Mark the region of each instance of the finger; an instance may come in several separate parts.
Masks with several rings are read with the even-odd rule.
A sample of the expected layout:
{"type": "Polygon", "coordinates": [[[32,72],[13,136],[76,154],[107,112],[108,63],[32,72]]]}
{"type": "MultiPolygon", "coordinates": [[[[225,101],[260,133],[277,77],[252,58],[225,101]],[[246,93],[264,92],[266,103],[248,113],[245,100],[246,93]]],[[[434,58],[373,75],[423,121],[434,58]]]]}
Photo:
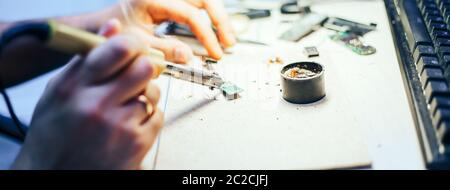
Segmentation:
{"type": "Polygon", "coordinates": [[[213,24],[217,29],[219,40],[225,47],[229,47],[235,45],[236,41],[229,19],[223,4],[223,1],[219,0],[188,0],[188,2],[199,8],[201,8],[205,9],[208,13],[210,17],[213,24]]]}
{"type": "Polygon", "coordinates": [[[130,35],[121,35],[112,38],[108,41],[103,44],[99,47],[95,49],[86,57],[82,72],[81,73],[82,78],[89,84],[97,83],[105,80],[112,77],[114,75],[130,64],[133,59],[137,56],[142,46],[138,44],[137,40],[130,35]]]}
{"type": "MultiPolygon", "coordinates": [[[[69,61],[69,62],[62,70],[62,71],[57,74],[52,78],[49,81],[46,88],[53,86],[61,85],[74,84],[74,80],[76,81],[75,83],[78,82],[78,74],[82,66],[82,62],[85,60],[80,56],[78,55],[74,57],[69,61]]],[[[74,86],[76,85],[71,85],[74,86]]]]}
{"type": "Polygon", "coordinates": [[[152,47],[161,51],[165,54],[165,58],[170,61],[172,61],[178,63],[186,63],[191,60],[194,55],[192,49],[186,44],[176,39],[172,38],[160,38],[153,36],[150,37],[149,45],[152,47]]]}
{"type": "Polygon", "coordinates": [[[106,37],[109,38],[120,33],[122,30],[122,26],[121,22],[117,19],[114,18],[107,21],[107,23],[103,25],[100,29],[98,33],[101,35],[106,37]]]}
{"type": "Polygon", "coordinates": [[[108,100],[121,104],[130,100],[138,96],[144,92],[146,88],[148,83],[151,79],[153,74],[153,67],[151,64],[150,58],[146,56],[140,56],[133,63],[117,76],[108,81],[104,86],[104,90],[108,95],[108,100]]]}
{"type": "Polygon", "coordinates": [[[148,120],[149,114],[153,112],[153,106],[145,101],[139,99],[139,98],[135,98],[125,104],[117,110],[121,116],[122,117],[124,117],[120,119],[129,120],[130,120],[132,126],[139,126],[144,122],[148,120]]]}
{"type": "Polygon", "coordinates": [[[210,24],[201,13],[199,9],[188,3],[183,1],[158,1],[158,3],[153,3],[149,12],[156,22],[160,22],[165,20],[170,19],[176,22],[189,25],[192,31],[196,36],[200,42],[204,45],[210,56],[215,59],[219,59],[223,56],[223,52],[221,48],[217,38],[210,24]]]}
{"type": "Polygon", "coordinates": [[[164,117],[163,112],[162,112],[158,109],[156,109],[154,113],[149,119],[148,121],[143,124],[141,128],[137,129],[139,130],[143,133],[146,139],[150,139],[154,140],[158,136],[160,131],[163,126],[164,121],[164,117]]]}
{"type": "Polygon", "coordinates": [[[165,59],[171,61],[179,63],[185,63],[189,61],[193,56],[193,52],[191,48],[186,44],[174,38],[169,37],[165,38],[159,38],[148,32],[137,27],[127,27],[124,31],[125,34],[132,35],[140,40],[141,44],[144,44],[161,51],[165,55],[165,59]]]}
{"type": "Polygon", "coordinates": [[[144,94],[147,98],[150,104],[156,107],[160,99],[160,91],[159,87],[152,83],[148,83],[148,84],[145,90],[144,94]]]}

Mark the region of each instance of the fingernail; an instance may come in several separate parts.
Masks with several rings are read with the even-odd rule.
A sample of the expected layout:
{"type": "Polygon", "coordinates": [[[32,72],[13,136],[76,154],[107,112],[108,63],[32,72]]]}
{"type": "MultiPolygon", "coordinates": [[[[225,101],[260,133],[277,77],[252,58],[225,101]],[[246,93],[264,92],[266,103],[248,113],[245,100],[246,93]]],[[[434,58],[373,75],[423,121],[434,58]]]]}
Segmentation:
{"type": "Polygon", "coordinates": [[[178,62],[184,62],[186,58],[186,57],[182,49],[180,48],[175,48],[174,51],[174,59],[178,62]]]}
{"type": "Polygon", "coordinates": [[[149,69],[150,75],[151,73],[151,78],[157,78],[159,75],[158,67],[156,67],[156,66],[152,64],[151,58],[146,56],[144,56],[140,58],[139,61],[142,64],[148,65],[150,67],[149,69]]]}
{"type": "Polygon", "coordinates": [[[121,28],[121,24],[119,20],[115,18],[108,20],[100,29],[98,33],[101,35],[108,37],[110,37],[120,32],[121,28]]]}
{"type": "Polygon", "coordinates": [[[211,55],[214,59],[219,60],[222,58],[223,54],[223,52],[221,48],[219,48],[214,51],[216,52],[211,55]]]}
{"type": "Polygon", "coordinates": [[[226,30],[226,35],[229,41],[227,42],[231,43],[228,45],[232,46],[236,44],[237,43],[236,34],[232,27],[231,26],[227,32],[226,30]]]}
{"type": "Polygon", "coordinates": [[[174,60],[177,62],[181,63],[185,63],[189,61],[193,56],[193,54],[191,50],[185,48],[179,47],[174,49],[174,60]]]}
{"type": "Polygon", "coordinates": [[[236,37],[235,39],[234,35],[230,34],[228,34],[228,43],[229,41],[228,47],[230,47],[236,44],[236,37]]]}
{"type": "Polygon", "coordinates": [[[228,33],[226,33],[230,43],[232,44],[230,45],[234,45],[236,42],[236,36],[233,30],[232,29],[228,31],[226,32],[228,33]]]}

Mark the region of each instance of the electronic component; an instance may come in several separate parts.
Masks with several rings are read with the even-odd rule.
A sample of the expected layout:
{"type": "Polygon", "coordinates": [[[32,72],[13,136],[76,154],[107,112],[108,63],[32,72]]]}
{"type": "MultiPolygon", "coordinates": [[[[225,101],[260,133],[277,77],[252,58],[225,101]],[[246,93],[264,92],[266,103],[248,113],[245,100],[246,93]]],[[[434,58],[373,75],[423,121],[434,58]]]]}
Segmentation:
{"type": "Polygon", "coordinates": [[[359,23],[353,21],[347,20],[341,18],[331,17],[324,23],[324,27],[333,30],[340,32],[348,32],[353,33],[357,35],[362,36],[369,32],[376,30],[377,25],[375,23],[371,23],[370,25],[359,23]]]}
{"type": "Polygon", "coordinates": [[[304,49],[304,53],[308,58],[315,57],[319,56],[320,55],[318,49],[315,47],[305,47],[304,49]]]}
{"type": "Polygon", "coordinates": [[[271,10],[269,9],[264,9],[250,8],[246,8],[238,5],[237,7],[227,7],[227,11],[229,15],[235,18],[237,17],[235,16],[243,16],[246,18],[251,20],[254,19],[266,18],[271,16],[271,10]]]}
{"type": "MultiPolygon", "coordinates": [[[[213,77],[209,78],[204,78],[201,82],[202,85],[208,86],[212,89],[211,90],[215,89],[219,89],[225,97],[228,100],[232,100],[237,99],[241,96],[238,95],[243,91],[243,89],[228,81],[224,81],[215,70],[213,66],[215,64],[217,64],[217,60],[215,60],[206,56],[202,56],[201,58],[203,63],[203,67],[205,67],[208,71],[212,73],[213,77]]],[[[195,76],[183,75],[185,76],[178,76],[188,78],[188,80],[195,80],[195,76]]],[[[200,82],[199,80],[196,81],[200,82]]]]}
{"type": "Polygon", "coordinates": [[[280,36],[281,39],[295,42],[299,40],[308,34],[312,32],[324,22],[327,18],[327,16],[322,15],[315,13],[307,13],[309,14],[302,15],[300,19],[294,21],[292,28],[285,32],[280,36]]]}
{"type": "Polygon", "coordinates": [[[239,93],[243,92],[243,90],[244,89],[240,88],[234,84],[229,82],[224,82],[220,87],[220,89],[225,97],[229,100],[233,100],[239,98],[239,93]]]}
{"type": "Polygon", "coordinates": [[[339,42],[343,44],[354,52],[360,55],[370,55],[376,53],[376,49],[374,47],[367,45],[362,42],[361,37],[353,33],[345,32],[340,32],[336,34],[329,37],[334,41],[339,42]]]}
{"type": "Polygon", "coordinates": [[[240,13],[246,16],[250,19],[266,18],[271,16],[271,11],[268,9],[248,9],[246,12],[240,13]]]}
{"type": "Polygon", "coordinates": [[[298,1],[288,2],[281,5],[280,12],[283,14],[306,14],[311,12],[311,10],[308,3],[303,3],[304,0],[300,1],[298,1]],[[302,2],[299,6],[298,2],[302,2]],[[302,6],[305,5],[307,6],[302,6]]]}
{"type": "Polygon", "coordinates": [[[201,56],[202,62],[202,66],[208,70],[216,74],[217,74],[214,70],[213,64],[216,64],[219,63],[215,60],[206,56],[201,56]]]}
{"type": "Polygon", "coordinates": [[[202,60],[205,64],[217,64],[218,62],[218,61],[209,57],[205,56],[201,56],[202,60]]]}
{"type": "MultiPolygon", "coordinates": [[[[173,35],[191,38],[195,38],[195,36],[187,25],[180,24],[175,22],[174,22],[169,21],[161,23],[157,28],[156,26],[155,33],[156,35],[161,37],[165,35],[173,35]]],[[[248,44],[259,45],[267,46],[268,44],[266,43],[254,40],[237,37],[237,41],[240,43],[244,43],[248,44]]],[[[216,33],[216,30],[213,26],[213,29],[216,33]]]]}

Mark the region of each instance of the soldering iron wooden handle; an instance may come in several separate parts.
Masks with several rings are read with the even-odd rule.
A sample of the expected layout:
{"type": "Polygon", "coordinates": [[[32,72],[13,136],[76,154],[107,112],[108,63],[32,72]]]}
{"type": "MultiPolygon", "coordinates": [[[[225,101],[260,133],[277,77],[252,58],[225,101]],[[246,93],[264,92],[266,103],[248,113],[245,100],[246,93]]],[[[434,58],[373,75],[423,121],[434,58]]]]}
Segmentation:
{"type": "MultiPolygon", "coordinates": [[[[91,50],[103,43],[107,40],[105,37],[95,34],[79,29],[55,22],[56,21],[49,21],[49,25],[51,29],[50,37],[47,43],[47,46],[53,49],[56,49],[63,52],[71,54],[87,54],[91,50]]],[[[152,64],[154,68],[153,78],[158,78],[163,72],[166,69],[167,65],[165,62],[164,54],[160,51],[150,48],[141,53],[145,54],[152,58],[152,64]]]]}

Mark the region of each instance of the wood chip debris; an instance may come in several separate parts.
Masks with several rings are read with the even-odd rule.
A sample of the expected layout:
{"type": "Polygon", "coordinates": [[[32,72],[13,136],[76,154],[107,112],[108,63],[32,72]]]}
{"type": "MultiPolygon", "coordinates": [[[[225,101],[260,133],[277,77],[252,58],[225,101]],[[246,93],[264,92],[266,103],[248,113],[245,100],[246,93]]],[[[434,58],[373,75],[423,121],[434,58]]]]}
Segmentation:
{"type": "Polygon", "coordinates": [[[282,58],[278,56],[273,56],[275,57],[271,57],[268,62],[270,64],[283,64],[284,62],[282,58]]]}

